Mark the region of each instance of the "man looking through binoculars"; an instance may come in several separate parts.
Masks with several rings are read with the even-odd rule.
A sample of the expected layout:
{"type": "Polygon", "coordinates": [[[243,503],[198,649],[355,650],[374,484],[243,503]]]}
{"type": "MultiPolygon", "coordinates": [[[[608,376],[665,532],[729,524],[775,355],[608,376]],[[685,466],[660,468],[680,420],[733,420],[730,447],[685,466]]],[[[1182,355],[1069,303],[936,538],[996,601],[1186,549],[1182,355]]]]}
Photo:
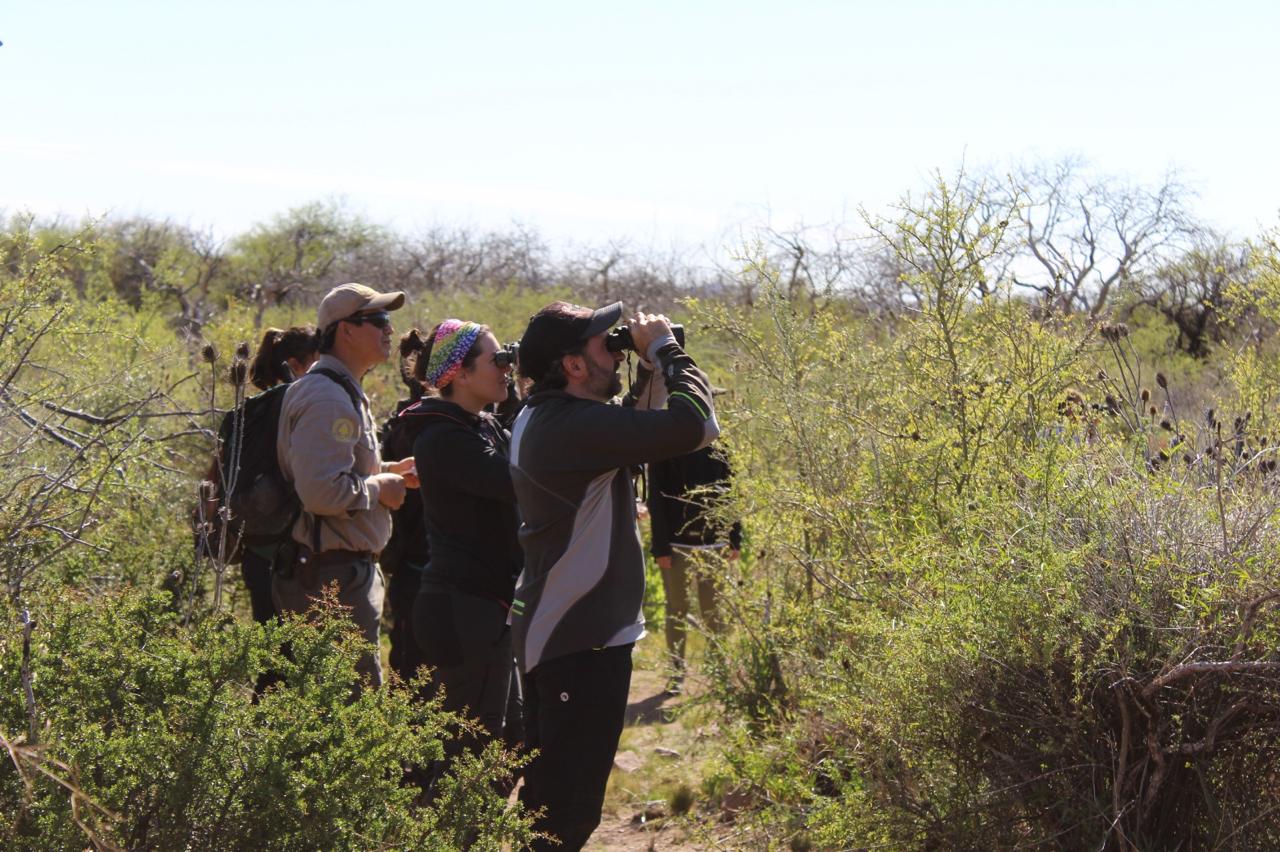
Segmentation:
{"type": "Polygon", "coordinates": [[[519,345],[520,372],[534,382],[528,402],[513,426],[511,453],[512,480],[522,519],[520,538],[526,559],[512,608],[515,654],[526,676],[526,731],[528,744],[540,752],[528,769],[522,799],[532,808],[546,808],[538,828],[561,840],[560,850],[580,849],[599,822],[607,780],[622,729],[630,681],[632,645],[643,636],[644,559],[636,522],[631,466],[687,453],[711,443],[719,434],[708,379],[681,348],[666,317],[639,313],[626,322],[633,346],[655,369],[665,387],[639,392],[654,377],[645,369],[631,392],[631,404],[614,404],[621,387],[621,354],[606,346],[606,336],[622,315],[621,302],[594,310],[556,301],[533,316],[519,345]]]}

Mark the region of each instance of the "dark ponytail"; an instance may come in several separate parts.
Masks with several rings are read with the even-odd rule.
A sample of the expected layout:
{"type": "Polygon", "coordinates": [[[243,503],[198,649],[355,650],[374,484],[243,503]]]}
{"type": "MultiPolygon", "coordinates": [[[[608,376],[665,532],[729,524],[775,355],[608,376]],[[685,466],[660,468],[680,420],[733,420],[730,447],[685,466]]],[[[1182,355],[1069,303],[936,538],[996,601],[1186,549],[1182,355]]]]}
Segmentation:
{"type": "Polygon", "coordinates": [[[293,377],[287,362],[292,358],[301,361],[316,353],[318,347],[315,329],[310,326],[295,326],[285,330],[274,328],[266,329],[250,368],[250,381],[262,391],[281,383],[292,381],[293,377]]]}
{"type": "Polygon", "coordinates": [[[401,336],[399,345],[400,359],[400,373],[402,381],[409,390],[411,400],[416,401],[423,396],[425,384],[418,376],[418,364],[425,365],[430,356],[430,341],[424,341],[421,331],[415,326],[401,336]]]}

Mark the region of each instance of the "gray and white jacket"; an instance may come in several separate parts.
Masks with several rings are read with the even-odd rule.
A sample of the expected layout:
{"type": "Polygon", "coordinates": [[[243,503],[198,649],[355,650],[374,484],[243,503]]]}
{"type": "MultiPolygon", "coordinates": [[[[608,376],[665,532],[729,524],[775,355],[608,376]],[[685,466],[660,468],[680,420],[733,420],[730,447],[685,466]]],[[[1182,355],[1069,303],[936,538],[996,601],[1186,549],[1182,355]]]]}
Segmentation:
{"type": "Polygon", "coordinates": [[[719,434],[708,378],[670,337],[650,353],[665,385],[665,408],[648,409],[582,399],[557,390],[533,394],[513,425],[511,456],[512,479],[522,520],[519,536],[525,557],[512,608],[513,638],[517,658],[524,672],[533,671],[540,663],[575,652],[633,643],[643,635],[644,559],[636,521],[631,466],[689,453],[712,442],[719,434]]]}

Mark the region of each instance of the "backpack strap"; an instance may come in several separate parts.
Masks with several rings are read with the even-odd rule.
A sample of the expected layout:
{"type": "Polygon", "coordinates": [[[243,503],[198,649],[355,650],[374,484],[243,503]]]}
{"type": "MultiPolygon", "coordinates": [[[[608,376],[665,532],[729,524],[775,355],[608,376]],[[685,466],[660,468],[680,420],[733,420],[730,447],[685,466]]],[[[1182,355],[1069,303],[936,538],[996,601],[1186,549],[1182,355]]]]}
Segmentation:
{"type": "MultiPolygon", "coordinates": [[[[363,413],[364,409],[361,394],[348,377],[332,369],[323,367],[317,367],[310,370],[309,374],[313,373],[325,376],[340,386],[347,394],[363,427],[363,413]]],[[[313,515],[314,519],[312,541],[312,553],[321,553],[320,539],[323,516],[313,515]]],[[[299,512],[303,511],[299,506],[299,512]]]]}
{"type": "Polygon", "coordinates": [[[323,375],[340,385],[348,395],[358,416],[362,414],[363,410],[362,394],[346,376],[332,369],[323,367],[317,367],[308,372],[323,375]]]}

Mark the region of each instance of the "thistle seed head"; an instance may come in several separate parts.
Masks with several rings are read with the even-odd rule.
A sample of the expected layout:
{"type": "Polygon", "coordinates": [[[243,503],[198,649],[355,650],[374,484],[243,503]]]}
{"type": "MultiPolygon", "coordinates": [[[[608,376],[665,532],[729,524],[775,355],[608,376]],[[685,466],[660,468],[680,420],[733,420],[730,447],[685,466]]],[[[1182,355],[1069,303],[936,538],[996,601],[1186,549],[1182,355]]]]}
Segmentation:
{"type": "Polygon", "coordinates": [[[1129,335],[1129,327],[1123,323],[1103,323],[1099,328],[1100,335],[1106,340],[1116,342],[1129,335]]]}
{"type": "Polygon", "coordinates": [[[212,343],[208,343],[203,348],[201,352],[202,359],[206,362],[212,364],[216,362],[218,358],[218,354],[216,348],[212,343]]]}
{"type": "Polygon", "coordinates": [[[217,498],[217,491],[215,483],[209,480],[201,480],[199,484],[199,493],[201,501],[211,501],[217,498]]]}

